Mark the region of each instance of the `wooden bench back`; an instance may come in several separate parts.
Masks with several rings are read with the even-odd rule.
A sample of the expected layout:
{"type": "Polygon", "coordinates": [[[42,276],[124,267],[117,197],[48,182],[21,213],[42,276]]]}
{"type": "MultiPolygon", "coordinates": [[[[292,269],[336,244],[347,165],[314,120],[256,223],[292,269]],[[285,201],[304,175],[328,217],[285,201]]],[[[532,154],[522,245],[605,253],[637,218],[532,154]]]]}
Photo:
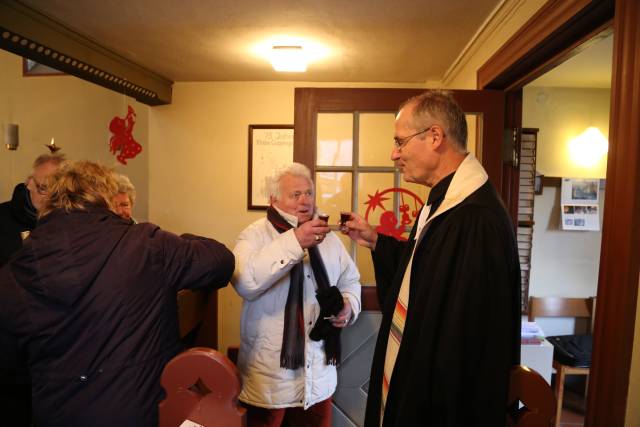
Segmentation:
{"type": "Polygon", "coordinates": [[[166,397],[159,405],[159,427],[178,427],[187,419],[206,427],[242,427],[246,425],[245,409],[239,405],[237,398],[241,389],[241,385],[239,373],[236,367],[230,360],[220,353],[212,349],[201,347],[195,347],[180,354],[167,363],[161,377],[161,384],[166,392],[166,397]]]}
{"type": "Polygon", "coordinates": [[[509,393],[507,423],[507,427],[528,427],[551,426],[555,419],[556,407],[556,400],[553,392],[551,388],[541,375],[525,366],[519,365],[513,367],[511,371],[509,393]],[[522,402],[523,407],[519,407],[519,402],[522,402]]]}

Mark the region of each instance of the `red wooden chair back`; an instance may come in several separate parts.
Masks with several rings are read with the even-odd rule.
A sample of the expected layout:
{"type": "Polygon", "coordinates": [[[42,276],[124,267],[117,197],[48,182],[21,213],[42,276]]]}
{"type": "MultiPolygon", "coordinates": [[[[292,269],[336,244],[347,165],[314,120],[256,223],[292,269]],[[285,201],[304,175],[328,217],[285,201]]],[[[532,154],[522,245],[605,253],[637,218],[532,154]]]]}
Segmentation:
{"type": "Polygon", "coordinates": [[[159,405],[159,427],[179,427],[186,419],[206,427],[242,427],[246,425],[245,409],[239,405],[237,398],[241,389],[241,383],[237,368],[230,360],[220,353],[212,349],[201,347],[196,347],[179,354],[166,365],[161,377],[161,384],[167,394],[165,399],[159,405]]]}
{"type": "Polygon", "coordinates": [[[552,426],[555,420],[556,404],[556,400],[553,392],[551,388],[541,375],[525,366],[517,365],[512,368],[511,372],[508,403],[507,427],[529,427],[552,426]],[[519,407],[519,401],[523,406],[519,407]]]}

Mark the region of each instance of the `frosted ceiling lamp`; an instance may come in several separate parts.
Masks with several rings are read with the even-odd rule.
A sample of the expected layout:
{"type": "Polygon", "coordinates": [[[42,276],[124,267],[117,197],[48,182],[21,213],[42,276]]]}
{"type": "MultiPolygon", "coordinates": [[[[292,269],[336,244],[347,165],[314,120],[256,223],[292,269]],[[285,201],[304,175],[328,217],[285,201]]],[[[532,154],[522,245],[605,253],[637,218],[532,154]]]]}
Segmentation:
{"type": "Polygon", "coordinates": [[[290,45],[276,45],[272,47],[269,57],[269,59],[275,71],[284,72],[305,72],[307,68],[307,58],[304,50],[302,46],[290,45]]]}
{"type": "Polygon", "coordinates": [[[607,139],[597,127],[590,127],[569,142],[569,148],[571,159],[577,164],[584,167],[593,167],[608,153],[608,143],[607,139]]]}

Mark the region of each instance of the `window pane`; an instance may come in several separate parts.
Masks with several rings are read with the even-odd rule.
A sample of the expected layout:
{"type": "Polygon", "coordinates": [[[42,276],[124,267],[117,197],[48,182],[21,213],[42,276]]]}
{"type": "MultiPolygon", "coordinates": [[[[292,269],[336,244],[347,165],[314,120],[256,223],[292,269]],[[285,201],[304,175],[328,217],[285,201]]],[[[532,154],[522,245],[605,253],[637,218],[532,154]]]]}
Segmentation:
{"type": "Polygon", "coordinates": [[[393,113],[362,113],[359,117],[359,144],[358,148],[359,154],[359,165],[364,166],[394,166],[390,158],[393,145],[393,138],[395,117],[393,113]]]}
{"type": "Polygon", "coordinates": [[[391,171],[387,173],[360,173],[358,176],[358,213],[366,218],[371,225],[379,225],[382,216],[390,220],[393,216],[393,208],[394,204],[393,197],[393,191],[394,175],[391,171]]]}
{"type": "Polygon", "coordinates": [[[317,151],[316,156],[318,166],[352,166],[353,124],[353,115],[349,113],[319,113],[317,117],[317,151]]]}
{"type": "Polygon", "coordinates": [[[345,172],[318,172],[316,175],[316,202],[318,210],[330,215],[329,224],[334,225],[338,223],[341,210],[351,211],[352,201],[352,174],[345,172]]]}

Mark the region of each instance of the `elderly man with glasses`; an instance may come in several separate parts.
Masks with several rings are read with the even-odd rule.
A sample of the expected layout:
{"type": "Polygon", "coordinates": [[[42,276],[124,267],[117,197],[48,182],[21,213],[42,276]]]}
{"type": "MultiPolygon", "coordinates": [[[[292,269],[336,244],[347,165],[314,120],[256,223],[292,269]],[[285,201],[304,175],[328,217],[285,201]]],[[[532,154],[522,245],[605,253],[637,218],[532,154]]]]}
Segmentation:
{"type": "Polygon", "coordinates": [[[396,117],[394,145],[391,158],[402,173],[405,181],[424,185],[430,188],[428,199],[406,242],[379,234],[360,215],[352,214],[342,231],[360,244],[371,249],[375,271],[378,296],[383,313],[371,373],[365,423],[366,427],[424,425],[443,426],[504,425],[510,367],[519,362],[520,306],[520,272],[513,224],[481,164],[466,150],[467,130],[465,115],[448,91],[430,90],[405,102],[396,117]]]}
{"type": "Polygon", "coordinates": [[[114,195],[113,202],[116,214],[126,220],[135,223],[135,221],[132,216],[133,205],[134,205],[136,198],[136,190],[129,178],[122,174],[116,174],[115,176],[118,183],[118,192],[115,197],[114,195]]]}
{"type": "MultiPolygon", "coordinates": [[[[11,200],[0,204],[0,267],[6,264],[14,253],[22,247],[23,241],[36,226],[37,220],[37,213],[43,206],[47,196],[47,178],[54,173],[65,159],[63,155],[43,154],[37,158],[34,162],[32,171],[24,183],[18,184],[14,189],[11,200]]],[[[8,425],[17,426],[31,426],[31,387],[27,369],[25,357],[18,352],[17,345],[12,337],[0,330],[0,411],[8,425]]]]}
{"type": "Polygon", "coordinates": [[[310,172],[306,166],[295,163],[276,174],[270,191],[271,203],[265,217],[253,223],[240,234],[235,247],[236,267],[232,282],[243,301],[241,320],[241,341],[238,363],[243,385],[239,398],[248,409],[248,426],[280,426],[286,417],[289,426],[331,426],[331,399],[337,384],[336,366],[340,361],[340,330],[355,321],[360,311],[360,277],[355,265],[338,237],[330,231],[326,218],[319,218],[315,208],[315,194],[310,172]]]}
{"type": "Polygon", "coordinates": [[[47,197],[47,178],[52,175],[65,160],[64,154],[42,154],[34,162],[32,172],[23,183],[18,184],[14,189],[13,195],[10,201],[0,204],[0,239],[2,243],[0,247],[0,266],[4,265],[12,254],[22,246],[22,242],[29,232],[35,228],[37,221],[37,213],[43,206],[47,197]]]}

